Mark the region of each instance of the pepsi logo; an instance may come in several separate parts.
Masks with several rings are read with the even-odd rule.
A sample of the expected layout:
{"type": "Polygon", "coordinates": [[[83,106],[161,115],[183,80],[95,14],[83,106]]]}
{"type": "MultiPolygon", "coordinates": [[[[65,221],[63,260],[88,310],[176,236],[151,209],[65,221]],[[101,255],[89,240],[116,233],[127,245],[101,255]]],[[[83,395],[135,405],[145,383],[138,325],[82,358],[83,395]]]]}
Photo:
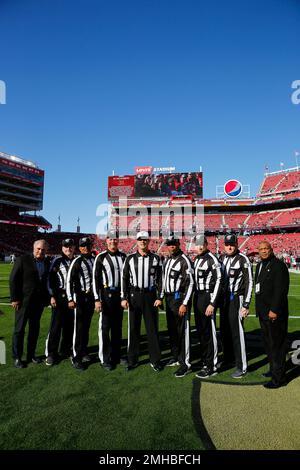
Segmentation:
{"type": "Polygon", "coordinates": [[[242,189],[242,184],[238,181],[233,179],[228,181],[227,181],[224,186],[224,192],[227,196],[232,197],[237,197],[241,194],[243,187],[242,189]]]}

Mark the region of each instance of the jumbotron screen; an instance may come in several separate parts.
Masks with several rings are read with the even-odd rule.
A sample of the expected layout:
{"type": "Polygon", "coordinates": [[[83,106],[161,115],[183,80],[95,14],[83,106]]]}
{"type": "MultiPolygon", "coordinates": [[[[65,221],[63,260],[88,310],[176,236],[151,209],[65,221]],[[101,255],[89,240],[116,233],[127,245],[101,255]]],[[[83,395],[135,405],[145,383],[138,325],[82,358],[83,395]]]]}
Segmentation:
{"type": "Polygon", "coordinates": [[[190,195],[199,198],[203,198],[203,177],[202,172],[191,172],[187,173],[155,173],[147,175],[134,175],[121,177],[117,176],[109,177],[108,184],[108,198],[111,200],[119,197],[148,198],[155,198],[177,196],[185,196],[190,195]]]}

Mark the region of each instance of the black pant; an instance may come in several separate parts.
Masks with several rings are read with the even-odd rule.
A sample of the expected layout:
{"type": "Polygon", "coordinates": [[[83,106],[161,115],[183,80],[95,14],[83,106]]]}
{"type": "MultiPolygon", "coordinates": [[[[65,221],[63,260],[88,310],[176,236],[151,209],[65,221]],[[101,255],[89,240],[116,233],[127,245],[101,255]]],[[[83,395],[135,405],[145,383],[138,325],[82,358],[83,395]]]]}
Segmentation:
{"type": "Polygon", "coordinates": [[[157,297],[155,292],[143,292],[131,291],[129,299],[129,303],[128,320],[129,324],[128,347],[128,364],[132,365],[137,363],[139,354],[140,338],[141,320],[143,315],[147,336],[150,359],[151,363],[154,364],[159,361],[161,356],[158,335],[158,308],[154,307],[154,303],[157,297]]]}
{"type": "Polygon", "coordinates": [[[272,381],[277,384],[285,383],[285,365],[287,345],[288,318],[279,318],[273,322],[268,319],[259,317],[262,332],[262,336],[266,352],[270,365],[270,369],[272,376],[272,381]]]}
{"type": "Polygon", "coordinates": [[[14,359],[21,359],[23,354],[24,342],[25,329],[28,321],[29,327],[27,341],[27,359],[29,360],[36,355],[35,354],[39,334],[40,326],[40,319],[44,309],[44,304],[37,299],[29,303],[22,305],[20,309],[15,314],[15,324],[12,343],[12,353],[14,359]]]}
{"type": "Polygon", "coordinates": [[[207,308],[210,303],[210,293],[196,291],[194,297],[194,311],[195,323],[200,342],[201,359],[208,368],[212,370],[216,370],[218,355],[217,339],[215,321],[215,314],[212,316],[206,316],[205,312],[207,308]]]}
{"type": "Polygon", "coordinates": [[[171,354],[175,360],[179,361],[180,365],[190,368],[191,365],[189,361],[190,359],[190,309],[188,305],[188,312],[183,316],[179,316],[179,308],[182,303],[183,298],[175,300],[175,294],[166,294],[166,314],[168,330],[170,338],[171,354]]]}
{"type": "Polygon", "coordinates": [[[95,302],[93,294],[76,294],[76,304],[74,320],[73,350],[73,356],[74,360],[81,360],[83,356],[87,354],[87,350],[89,339],[89,332],[91,321],[94,311],[95,302]]]}
{"type": "Polygon", "coordinates": [[[49,331],[46,343],[45,356],[57,357],[59,345],[61,338],[60,353],[64,355],[70,355],[72,351],[72,346],[74,326],[74,311],[68,308],[68,303],[67,298],[62,295],[58,294],[56,298],[56,308],[52,307],[52,314],[49,331]]]}
{"type": "Polygon", "coordinates": [[[119,292],[106,289],[102,293],[102,311],[99,317],[99,359],[102,364],[117,364],[120,362],[121,352],[122,332],[123,310],[121,306],[121,300],[119,292]]]}
{"type": "Polygon", "coordinates": [[[247,369],[246,348],[245,343],[245,339],[243,325],[243,318],[240,317],[239,312],[242,306],[243,300],[243,296],[234,295],[232,299],[227,294],[223,305],[220,309],[220,329],[222,341],[224,358],[224,362],[231,362],[234,358],[237,369],[244,371],[248,370],[247,369]]]}

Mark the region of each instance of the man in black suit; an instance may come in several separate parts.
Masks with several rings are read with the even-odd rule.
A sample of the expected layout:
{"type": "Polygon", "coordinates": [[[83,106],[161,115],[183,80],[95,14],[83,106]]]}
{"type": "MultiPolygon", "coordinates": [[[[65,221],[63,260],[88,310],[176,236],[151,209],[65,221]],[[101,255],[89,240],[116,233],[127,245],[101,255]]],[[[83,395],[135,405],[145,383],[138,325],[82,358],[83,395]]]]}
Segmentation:
{"type": "Polygon", "coordinates": [[[11,302],[12,306],[15,310],[15,327],[13,335],[12,346],[14,362],[15,367],[24,369],[25,365],[22,361],[23,348],[25,328],[28,321],[29,327],[27,343],[27,362],[39,363],[41,360],[35,357],[35,352],[39,333],[40,323],[40,319],[45,306],[49,305],[50,298],[47,288],[47,280],[49,268],[49,260],[46,256],[48,245],[45,240],[36,240],[33,246],[33,254],[26,254],[16,259],[10,278],[10,284],[11,302]]]}
{"type": "Polygon", "coordinates": [[[285,372],[285,361],[287,342],[288,316],[289,273],[285,263],[275,257],[273,250],[269,242],[264,241],[259,244],[258,250],[261,261],[257,265],[255,277],[256,311],[259,318],[262,331],[263,340],[270,365],[270,372],[265,374],[266,377],[271,377],[272,380],[264,384],[264,388],[273,389],[286,385],[285,372]]]}

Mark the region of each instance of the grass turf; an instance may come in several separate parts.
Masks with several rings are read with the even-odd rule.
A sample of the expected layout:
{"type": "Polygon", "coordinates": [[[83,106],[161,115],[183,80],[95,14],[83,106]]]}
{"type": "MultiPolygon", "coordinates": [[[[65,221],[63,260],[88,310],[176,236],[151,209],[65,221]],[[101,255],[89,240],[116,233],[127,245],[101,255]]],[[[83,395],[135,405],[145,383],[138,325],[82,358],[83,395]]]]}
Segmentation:
{"type": "MultiPolygon", "coordinates": [[[[121,365],[111,373],[101,369],[97,360],[97,315],[94,316],[90,332],[90,351],[95,360],[85,372],[80,373],[71,367],[70,361],[66,360],[54,367],[48,369],[44,364],[36,365],[29,365],[27,369],[19,370],[13,368],[10,356],[13,313],[9,306],[0,305],[5,315],[0,317],[0,335],[7,345],[7,364],[0,366],[1,395],[0,418],[0,449],[92,449],[189,450],[200,450],[205,447],[197,430],[192,403],[194,402],[193,391],[194,374],[190,374],[181,380],[173,377],[174,368],[165,368],[163,372],[157,374],[149,367],[145,338],[142,338],[141,351],[141,366],[127,374],[121,365]]],[[[250,374],[241,380],[246,384],[262,382],[261,374],[267,367],[259,339],[259,325],[256,318],[247,318],[246,325],[250,374]]],[[[290,312],[292,316],[300,315],[300,276],[291,274],[290,312]]],[[[0,303],[8,303],[8,278],[11,265],[0,265],[0,303]]],[[[44,355],[44,344],[50,320],[50,309],[46,309],[42,317],[37,355],[44,355]]],[[[166,329],[165,314],[160,314],[160,337],[164,359],[168,358],[169,353],[166,329]]],[[[300,323],[298,319],[290,319],[290,332],[294,338],[299,337],[300,323]]],[[[198,354],[197,337],[192,334],[192,355],[195,371],[198,354]]],[[[225,371],[211,380],[226,383],[234,382],[230,377],[230,371],[225,371]]],[[[227,429],[226,438],[228,448],[234,448],[236,436],[227,429]]],[[[124,344],[122,353],[126,354],[127,318],[125,313],[123,329],[124,344]]],[[[222,404],[218,402],[217,397],[212,396],[215,413],[210,419],[215,419],[222,404]]],[[[214,430],[207,421],[206,428],[214,430]]],[[[221,449],[227,447],[222,441],[221,449]]],[[[253,302],[250,313],[254,313],[253,302]]],[[[222,387],[213,383],[211,387],[222,387]]],[[[192,317],[192,329],[195,324],[192,317]]]]}

